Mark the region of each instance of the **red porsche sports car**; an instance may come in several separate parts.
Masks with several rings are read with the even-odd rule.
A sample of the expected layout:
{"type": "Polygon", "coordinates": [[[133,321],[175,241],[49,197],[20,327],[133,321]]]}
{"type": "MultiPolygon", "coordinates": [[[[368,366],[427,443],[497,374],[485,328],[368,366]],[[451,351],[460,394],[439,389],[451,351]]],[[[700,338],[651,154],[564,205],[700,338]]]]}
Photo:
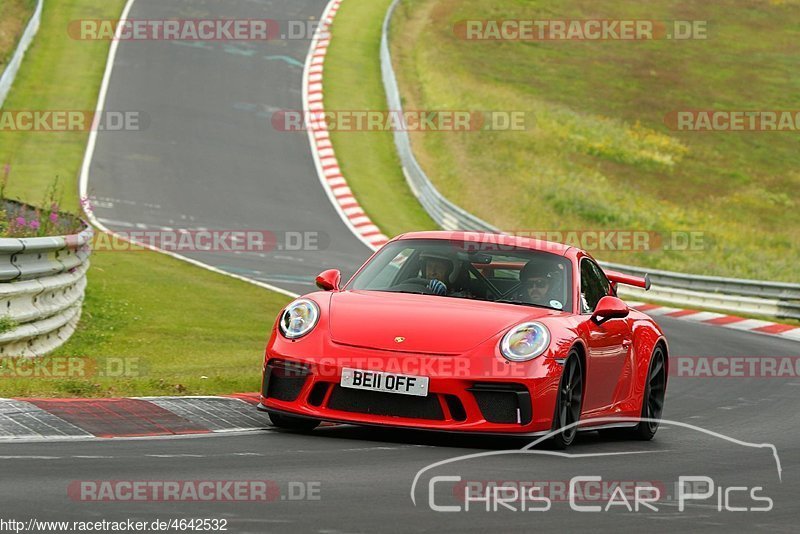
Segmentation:
{"type": "Polygon", "coordinates": [[[323,421],[447,431],[537,436],[557,431],[552,439],[559,448],[569,446],[578,431],[620,427],[638,439],[651,439],[656,432],[664,404],[668,365],[668,346],[662,331],[650,317],[629,307],[615,295],[618,283],[649,288],[649,279],[603,270],[587,252],[563,244],[495,234],[464,232],[420,232],[401,235],[378,250],[343,287],[337,270],[325,271],[315,279],[320,290],[293,301],[279,314],[266,349],[260,407],[277,427],[309,431],[323,421]]]}

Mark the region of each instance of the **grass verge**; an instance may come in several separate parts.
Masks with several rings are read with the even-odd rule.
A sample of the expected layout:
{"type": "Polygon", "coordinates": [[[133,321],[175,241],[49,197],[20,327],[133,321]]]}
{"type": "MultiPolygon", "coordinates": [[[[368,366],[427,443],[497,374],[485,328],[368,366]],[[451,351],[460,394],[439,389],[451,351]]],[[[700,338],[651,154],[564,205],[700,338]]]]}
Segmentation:
{"type": "MultiPolygon", "coordinates": [[[[420,205],[407,185],[401,169],[391,132],[369,132],[337,131],[332,134],[332,142],[343,173],[351,189],[372,221],[390,237],[409,231],[437,229],[436,225],[420,205]]],[[[333,25],[331,46],[326,57],[324,78],[326,111],[343,110],[387,110],[387,105],[381,75],[379,54],[382,22],[391,0],[349,0],[343,2],[333,25]]]]}
{"type": "MultiPolygon", "coordinates": [[[[65,0],[45,3],[39,31],[27,53],[12,90],[2,108],[9,111],[94,110],[105,66],[109,45],[109,41],[81,41],[71,39],[67,33],[68,22],[82,18],[101,19],[118,19],[125,2],[121,0],[65,0]]],[[[89,132],[10,131],[2,133],[0,148],[0,165],[10,165],[10,179],[5,193],[7,197],[34,204],[41,204],[48,189],[57,176],[64,189],[63,209],[77,213],[79,209],[77,179],[89,132]]]]}
{"type": "MultiPolygon", "coordinates": [[[[288,298],[221,275],[211,273],[158,253],[144,252],[104,252],[93,255],[82,319],[74,336],[53,356],[79,356],[97,362],[95,369],[102,372],[109,357],[125,364],[126,376],[95,375],[65,379],[13,378],[0,374],[0,396],[97,396],[226,393],[257,390],[265,342],[273,320],[288,298]]],[[[4,109],[63,110],[93,110],[106,63],[108,42],[74,42],[66,34],[67,22],[80,18],[116,19],[122,10],[124,0],[69,0],[45,3],[42,24],[4,109]]],[[[11,163],[12,171],[6,195],[39,205],[57,175],[66,192],[62,206],[78,211],[77,179],[88,134],[83,133],[4,132],[0,149],[0,164],[11,163]]]]}
{"type": "Polygon", "coordinates": [[[86,366],[86,376],[70,376],[66,379],[16,378],[0,378],[0,396],[76,396],[80,397],[162,395],[194,395],[257,391],[264,348],[272,322],[278,311],[289,299],[283,295],[262,290],[247,283],[206,271],[159,253],[141,251],[137,252],[100,252],[93,255],[82,318],[77,331],[67,343],[52,354],[52,358],[65,357],[87,358],[93,363],[86,366]]]}

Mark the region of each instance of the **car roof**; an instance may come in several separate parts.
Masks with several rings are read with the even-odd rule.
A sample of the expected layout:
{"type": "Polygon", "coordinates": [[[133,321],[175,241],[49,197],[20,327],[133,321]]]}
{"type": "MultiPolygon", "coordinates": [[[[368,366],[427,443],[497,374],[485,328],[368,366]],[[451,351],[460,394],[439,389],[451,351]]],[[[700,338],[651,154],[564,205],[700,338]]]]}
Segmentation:
{"type": "Polygon", "coordinates": [[[553,254],[566,255],[573,247],[564,244],[519,236],[485,232],[451,231],[424,231],[406,233],[396,237],[395,240],[422,239],[452,240],[509,246],[553,253],[553,254]]]}

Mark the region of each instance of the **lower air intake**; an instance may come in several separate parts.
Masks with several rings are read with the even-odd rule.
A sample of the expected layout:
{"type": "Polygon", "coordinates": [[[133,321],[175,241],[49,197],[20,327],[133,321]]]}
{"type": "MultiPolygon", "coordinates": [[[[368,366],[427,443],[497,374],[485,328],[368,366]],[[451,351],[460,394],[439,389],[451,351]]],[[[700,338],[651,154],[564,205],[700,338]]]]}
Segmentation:
{"type": "Polygon", "coordinates": [[[377,392],[347,388],[335,385],[327,405],[330,409],[375,415],[436,420],[444,420],[444,415],[437,395],[432,395],[425,397],[414,396],[377,392]]]}
{"type": "Polygon", "coordinates": [[[262,386],[262,393],[265,398],[273,398],[278,400],[291,402],[297,399],[310,373],[309,368],[303,365],[289,362],[277,361],[273,360],[268,363],[262,386]]]}
{"type": "Polygon", "coordinates": [[[488,422],[510,424],[518,423],[523,425],[532,422],[532,412],[530,394],[523,384],[505,383],[477,383],[468,389],[474,396],[483,416],[488,422]]]}

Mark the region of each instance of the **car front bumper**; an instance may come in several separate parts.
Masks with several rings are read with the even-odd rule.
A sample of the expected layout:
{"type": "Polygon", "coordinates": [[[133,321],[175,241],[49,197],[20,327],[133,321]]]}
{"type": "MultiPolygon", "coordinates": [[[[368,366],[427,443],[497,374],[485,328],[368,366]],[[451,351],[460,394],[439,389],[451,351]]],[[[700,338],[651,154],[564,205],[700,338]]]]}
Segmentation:
{"type": "Polygon", "coordinates": [[[389,352],[342,346],[329,346],[324,358],[279,353],[272,347],[268,348],[264,369],[259,410],[340,423],[487,434],[541,435],[551,430],[562,365],[555,359],[541,358],[521,364],[483,358],[429,355],[412,356],[389,352]],[[340,386],[343,367],[429,377],[428,395],[424,397],[348,388],[340,386]]]}

